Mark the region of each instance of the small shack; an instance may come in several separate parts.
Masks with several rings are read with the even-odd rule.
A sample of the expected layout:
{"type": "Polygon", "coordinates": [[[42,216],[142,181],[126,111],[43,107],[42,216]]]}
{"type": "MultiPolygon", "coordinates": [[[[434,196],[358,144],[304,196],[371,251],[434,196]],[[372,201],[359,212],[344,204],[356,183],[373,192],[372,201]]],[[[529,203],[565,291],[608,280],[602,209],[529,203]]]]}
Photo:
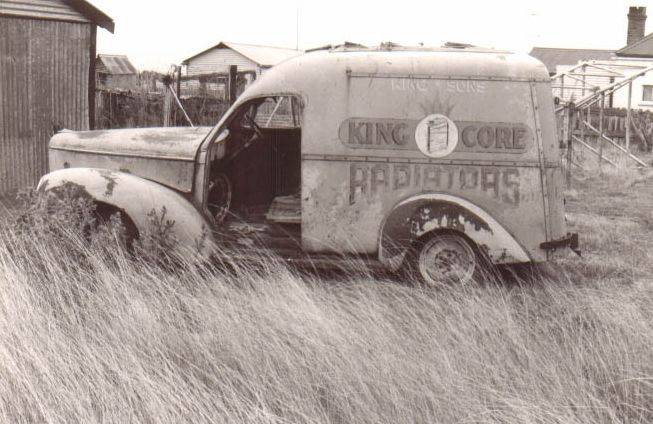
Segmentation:
{"type": "Polygon", "coordinates": [[[114,21],[85,0],[1,0],[0,8],[0,195],[24,187],[36,184],[41,176],[47,171],[47,144],[54,131],[60,128],[84,130],[94,127],[96,32],[99,26],[113,33],[114,21]]]}
{"type": "Polygon", "coordinates": [[[139,80],[138,72],[125,55],[117,55],[99,54],[96,60],[96,81],[97,89],[121,91],[133,91],[138,88],[139,80]]]}

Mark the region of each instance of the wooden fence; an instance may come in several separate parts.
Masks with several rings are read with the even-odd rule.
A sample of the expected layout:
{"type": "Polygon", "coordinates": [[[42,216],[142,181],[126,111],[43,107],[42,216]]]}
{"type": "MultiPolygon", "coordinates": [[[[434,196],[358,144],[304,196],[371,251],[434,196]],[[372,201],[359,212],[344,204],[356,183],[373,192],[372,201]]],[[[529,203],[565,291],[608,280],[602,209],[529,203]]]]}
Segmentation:
{"type": "MultiPolygon", "coordinates": [[[[96,129],[151,127],[160,127],[167,123],[171,126],[185,126],[189,125],[183,113],[173,99],[167,110],[169,114],[168,123],[164,117],[166,94],[157,92],[129,92],[98,90],[96,94],[96,129]]],[[[219,98],[208,96],[203,97],[196,96],[179,99],[182,105],[195,126],[212,126],[216,124],[229,107],[228,102],[219,98]]]]}
{"type": "MultiPolygon", "coordinates": [[[[598,107],[593,109],[589,109],[589,120],[587,111],[581,112],[582,116],[582,120],[589,122],[594,128],[603,128],[604,134],[620,144],[625,146],[627,110],[624,108],[605,108],[603,112],[603,122],[601,127],[599,110],[598,107]]],[[[642,110],[632,110],[632,119],[630,148],[642,151],[651,151],[653,144],[653,113],[642,110]]],[[[597,135],[589,131],[582,131],[582,124],[580,117],[574,121],[573,131],[573,135],[579,137],[588,142],[596,141],[597,135]]],[[[564,139],[564,131],[563,114],[557,114],[559,137],[560,141],[564,139]]]]}

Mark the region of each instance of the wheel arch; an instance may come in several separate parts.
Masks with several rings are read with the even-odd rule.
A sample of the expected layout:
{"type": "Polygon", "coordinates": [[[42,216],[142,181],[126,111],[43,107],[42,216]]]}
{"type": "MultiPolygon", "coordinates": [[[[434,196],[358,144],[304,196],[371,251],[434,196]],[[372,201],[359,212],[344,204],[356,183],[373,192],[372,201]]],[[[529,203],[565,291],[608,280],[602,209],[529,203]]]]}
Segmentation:
{"type": "Polygon", "coordinates": [[[93,200],[96,215],[104,220],[108,220],[116,213],[120,214],[120,218],[124,226],[129,243],[139,237],[140,233],[136,224],[130,215],[123,209],[115,205],[99,200],[93,200]]]}
{"type": "Polygon", "coordinates": [[[174,221],[172,232],[177,241],[179,249],[196,249],[198,253],[209,254],[215,246],[211,237],[210,225],[190,201],[171,189],[160,184],[126,173],[94,168],[68,168],[52,172],[42,177],[37,189],[43,192],[67,185],[75,185],[97,205],[109,212],[113,210],[123,212],[141,235],[151,225],[149,215],[153,210],[160,214],[165,207],[165,220],[174,221]]]}
{"type": "Polygon", "coordinates": [[[381,225],[378,244],[378,259],[392,270],[400,267],[406,254],[415,242],[436,232],[456,232],[474,243],[475,247],[494,264],[528,262],[532,260],[526,250],[507,229],[486,211],[470,201],[454,195],[435,193],[427,193],[410,197],[394,206],[381,225]]]}

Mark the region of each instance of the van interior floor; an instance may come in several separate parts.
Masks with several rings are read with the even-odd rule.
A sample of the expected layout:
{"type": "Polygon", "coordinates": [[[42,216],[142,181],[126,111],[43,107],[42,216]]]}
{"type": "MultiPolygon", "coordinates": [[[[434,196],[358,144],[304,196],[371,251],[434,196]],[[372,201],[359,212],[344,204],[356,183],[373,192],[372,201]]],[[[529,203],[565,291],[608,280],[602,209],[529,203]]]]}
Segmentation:
{"type": "Polygon", "coordinates": [[[301,256],[301,206],[300,195],[296,195],[282,196],[275,197],[268,208],[252,208],[230,216],[222,223],[219,237],[226,249],[233,251],[268,249],[284,256],[301,256]]]}
{"type": "Polygon", "coordinates": [[[368,257],[364,255],[354,255],[331,253],[310,254],[303,251],[301,245],[301,228],[300,224],[272,222],[265,217],[269,214],[263,213],[256,216],[249,214],[246,221],[237,216],[229,217],[221,226],[222,230],[217,234],[218,242],[221,247],[221,255],[231,261],[258,261],[271,255],[287,263],[302,266],[307,266],[311,269],[349,269],[353,271],[370,270],[382,270],[381,263],[377,261],[375,257],[368,257]]]}
{"type": "Polygon", "coordinates": [[[266,215],[267,221],[283,224],[301,224],[301,201],[299,193],[294,195],[280,196],[274,198],[266,215]]]}
{"type": "Polygon", "coordinates": [[[277,224],[262,220],[258,222],[234,220],[230,220],[223,223],[223,229],[217,237],[221,253],[232,259],[254,259],[271,255],[286,259],[299,259],[305,256],[301,248],[301,231],[299,225],[290,224],[277,224]]]}
{"type": "Polygon", "coordinates": [[[380,268],[380,263],[374,259],[359,255],[346,255],[334,253],[308,254],[302,250],[301,239],[301,200],[299,194],[275,197],[267,209],[263,208],[250,208],[247,213],[233,214],[224,221],[217,235],[224,254],[232,260],[249,260],[267,256],[272,254],[290,263],[309,265],[313,268],[341,269],[346,265],[357,270],[366,269],[371,270],[380,268]]]}

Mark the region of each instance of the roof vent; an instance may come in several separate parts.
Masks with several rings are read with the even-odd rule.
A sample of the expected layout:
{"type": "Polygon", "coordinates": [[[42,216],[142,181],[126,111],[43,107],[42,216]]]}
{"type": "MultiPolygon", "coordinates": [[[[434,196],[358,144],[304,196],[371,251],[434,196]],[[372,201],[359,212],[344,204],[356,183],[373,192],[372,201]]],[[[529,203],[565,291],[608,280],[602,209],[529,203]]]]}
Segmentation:
{"type": "Polygon", "coordinates": [[[455,42],[446,42],[443,46],[443,47],[448,48],[452,48],[461,49],[470,48],[477,47],[471,44],[455,42]]]}
{"type": "Polygon", "coordinates": [[[379,50],[392,50],[395,48],[402,47],[400,44],[389,41],[385,42],[382,42],[379,46],[379,50]]]}
{"type": "Polygon", "coordinates": [[[367,46],[358,43],[346,41],[344,43],[336,45],[330,44],[318,47],[305,50],[306,53],[317,51],[326,50],[342,50],[353,49],[351,50],[360,49],[366,49],[367,46]]]}

